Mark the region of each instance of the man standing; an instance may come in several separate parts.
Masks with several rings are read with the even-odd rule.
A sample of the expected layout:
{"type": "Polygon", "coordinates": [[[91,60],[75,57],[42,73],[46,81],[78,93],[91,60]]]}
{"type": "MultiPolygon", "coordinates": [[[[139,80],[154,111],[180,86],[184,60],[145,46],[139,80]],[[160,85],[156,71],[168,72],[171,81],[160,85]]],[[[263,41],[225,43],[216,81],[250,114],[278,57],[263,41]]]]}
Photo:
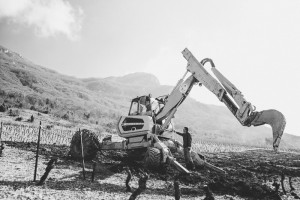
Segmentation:
{"type": "Polygon", "coordinates": [[[195,168],[193,161],[191,157],[191,147],[192,139],[191,135],[188,130],[188,127],[184,127],[183,129],[183,133],[182,133],[175,131],[177,134],[182,136],[183,138],[183,143],[184,153],[185,161],[187,169],[192,170],[195,168]]]}

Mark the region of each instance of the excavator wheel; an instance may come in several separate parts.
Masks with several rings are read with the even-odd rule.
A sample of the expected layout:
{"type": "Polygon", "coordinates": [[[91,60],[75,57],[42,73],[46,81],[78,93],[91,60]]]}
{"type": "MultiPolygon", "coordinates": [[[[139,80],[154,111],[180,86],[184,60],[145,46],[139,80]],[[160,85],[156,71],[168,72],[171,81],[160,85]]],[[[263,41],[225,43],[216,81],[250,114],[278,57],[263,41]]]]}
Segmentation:
{"type": "Polygon", "coordinates": [[[147,148],[143,148],[141,149],[137,149],[129,150],[127,151],[128,157],[132,160],[138,161],[142,161],[144,159],[147,152],[147,148]]]}
{"type": "Polygon", "coordinates": [[[161,164],[161,153],[159,149],[158,148],[150,147],[149,147],[145,155],[144,161],[144,165],[147,167],[152,167],[156,168],[160,166],[161,164]]]}
{"type": "MultiPolygon", "coordinates": [[[[87,160],[91,160],[95,158],[97,154],[98,149],[100,148],[100,144],[96,135],[96,134],[86,129],[82,129],[84,130],[81,130],[82,135],[83,151],[84,159],[87,160]]],[[[81,139],[81,135],[79,131],[77,131],[72,138],[70,146],[70,149],[69,154],[73,159],[78,160],[82,159],[81,139]]]]}

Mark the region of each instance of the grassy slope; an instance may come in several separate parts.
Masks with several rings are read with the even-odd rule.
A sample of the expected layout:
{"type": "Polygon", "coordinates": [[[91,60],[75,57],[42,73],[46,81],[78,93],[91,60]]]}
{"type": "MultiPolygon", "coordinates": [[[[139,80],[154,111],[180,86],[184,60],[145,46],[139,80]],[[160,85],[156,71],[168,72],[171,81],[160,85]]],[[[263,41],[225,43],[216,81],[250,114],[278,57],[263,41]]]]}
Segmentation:
{"type": "MultiPolygon", "coordinates": [[[[114,128],[120,115],[127,115],[130,99],[136,96],[152,93],[155,96],[166,94],[173,88],[170,86],[162,86],[154,75],[143,73],[135,73],[120,77],[95,78],[81,79],[60,74],[54,71],[35,64],[25,59],[20,55],[0,46],[0,105],[3,101],[7,105],[18,106],[27,109],[33,106],[40,111],[49,111],[52,115],[61,117],[67,113],[73,122],[88,121],[84,118],[84,114],[90,114],[89,122],[94,124],[97,120],[101,126],[107,129],[114,128]]],[[[189,126],[195,134],[195,138],[226,141],[231,142],[241,141],[243,142],[264,143],[264,138],[272,136],[270,128],[263,127],[242,127],[227,109],[223,106],[206,105],[189,98],[180,107],[175,117],[175,122],[178,129],[184,126],[189,126]]],[[[290,143],[295,146],[300,145],[300,138],[285,134],[284,139],[286,143],[290,143]]]]}

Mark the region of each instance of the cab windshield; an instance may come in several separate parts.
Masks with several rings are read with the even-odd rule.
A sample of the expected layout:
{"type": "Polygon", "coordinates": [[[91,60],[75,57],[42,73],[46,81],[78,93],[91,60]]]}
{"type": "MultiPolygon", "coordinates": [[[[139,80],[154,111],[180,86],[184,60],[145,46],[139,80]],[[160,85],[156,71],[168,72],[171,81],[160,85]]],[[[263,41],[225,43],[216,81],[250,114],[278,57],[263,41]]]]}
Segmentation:
{"type": "Polygon", "coordinates": [[[131,107],[129,113],[129,115],[151,115],[152,111],[150,102],[150,98],[147,96],[143,96],[132,100],[131,107]]]}
{"type": "Polygon", "coordinates": [[[141,104],[138,102],[132,102],[131,108],[129,114],[130,115],[139,115],[143,112],[146,111],[146,106],[142,104],[141,104]]]}

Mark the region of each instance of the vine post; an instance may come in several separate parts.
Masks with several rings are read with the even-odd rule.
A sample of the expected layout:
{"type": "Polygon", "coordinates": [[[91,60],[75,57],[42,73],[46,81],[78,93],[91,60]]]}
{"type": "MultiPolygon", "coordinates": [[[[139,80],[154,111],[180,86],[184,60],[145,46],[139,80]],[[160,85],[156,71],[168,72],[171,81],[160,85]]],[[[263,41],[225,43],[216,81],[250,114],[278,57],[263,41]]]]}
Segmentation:
{"type": "Polygon", "coordinates": [[[34,180],[32,181],[36,182],[36,177],[38,162],[39,150],[40,140],[41,126],[41,120],[40,122],[38,136],[37,146],[36,155],[35,167],[34,172],[34,180]]]}
{"type": "Polygon", "coordinates": [[[0,143],[2,140],[1,139],[2,133],[2,129],[3,123],[1,121],[1,125],[0,136],[0,143]]]}
{"type": "Polygon", "coordinates": [[[82,162],[83,176],[84,181],[85,179],[85,170],[84,155],[84,149],[83,151],[84,146],[83,148],[82,134],[81,130],[79,128],[79,132],[81,137],[81,148],[82,158],[82,162]]]}
{"type": "Polygon", "coordinates": [[[0,136],[0,157],[2,155],[2,151],[4,148],[4,144],[2,142],[2,137],[1,139],[2,133],[2,125],[3,125],[1,121],[1,125],[0,136]]]}

